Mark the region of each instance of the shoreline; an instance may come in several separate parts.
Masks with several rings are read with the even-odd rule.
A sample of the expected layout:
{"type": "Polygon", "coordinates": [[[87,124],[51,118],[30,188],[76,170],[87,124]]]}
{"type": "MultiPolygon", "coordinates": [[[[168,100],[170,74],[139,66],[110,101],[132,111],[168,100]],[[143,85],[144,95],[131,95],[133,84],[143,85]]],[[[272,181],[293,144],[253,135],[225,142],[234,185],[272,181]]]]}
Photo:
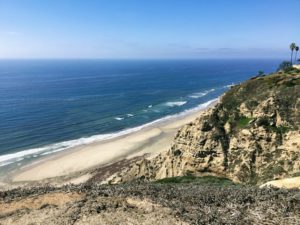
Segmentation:
{"type": "MultiPolygon", "coordinates": [[[[143,156],[152,157],[169,148],[176,132],[180,127],[192,121],[201,115],[207,109],[212,107],[217,103],[219,99],[215,99],[210,101],[188,111],[154,121],[136,131],[106,140],[99,141],[71,148],[65,151],[58,152],[23,167],[15,171],[9,173],[9,178],[5,186],[17,185],[35,182],[40,182],[44,180],[55,180],[56,178],[69,177],[69,180],[76,180],[76,182],[80,182],[79,176],[83,176],[82,181],[89,179],[89,170],[106,166],[122,160],[129,160],[134,158],[143,156]]],[[[0,187],[4,185],[0,183],[0,187]]]]}

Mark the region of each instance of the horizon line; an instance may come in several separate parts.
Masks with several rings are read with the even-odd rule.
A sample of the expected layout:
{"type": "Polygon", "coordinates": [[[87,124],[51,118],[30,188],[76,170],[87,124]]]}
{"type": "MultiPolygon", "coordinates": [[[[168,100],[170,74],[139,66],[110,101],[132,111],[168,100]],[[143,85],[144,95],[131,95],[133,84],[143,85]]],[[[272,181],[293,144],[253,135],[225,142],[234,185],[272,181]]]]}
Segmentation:
{"type": "MultiPolygon", "coordinates": [[[[1,58],[0,56],[0,60],[142,60],[140,61],[145,60],[242,60],[267,59],[279,59],[284,60],[285,57],[248,57],[250,58],[242,57],[223,57],[225,58],[217,57],[197,58],[96,58],[98,57],[92,58],[76,58],[68,57],[70,58],[64,57],[54,57],[28,58],[1,58]]],[[[287,56],[286,60],[289,60],[287,56]]]]}

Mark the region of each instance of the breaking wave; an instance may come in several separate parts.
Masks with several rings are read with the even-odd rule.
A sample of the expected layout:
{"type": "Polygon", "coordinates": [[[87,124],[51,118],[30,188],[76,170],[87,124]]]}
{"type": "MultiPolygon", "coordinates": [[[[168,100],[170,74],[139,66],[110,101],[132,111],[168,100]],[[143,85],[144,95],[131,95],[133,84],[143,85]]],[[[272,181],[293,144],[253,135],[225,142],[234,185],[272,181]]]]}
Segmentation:
{"type": "Polygon", "coordinates": [[[169,102],[165,103],[166,106],[171,107],[181,106],[187,103],[187,101],[177,101],[173,102],[169,102]]]}
{"type": "MultiPolygon", "coordinates": [[[[36,158],[39,156],[43,156],[51,154],[72,148],[79,146],[110,139],[126,135],[131,133],[136,132],[146,127],[151,126],[157,123],[162,122],[180,117],[186,116],[188,114],[195,112],[199,110],[204,109],[214,102],[218,100],[218,98],[207,101],[195,107],[176,114],[167,116],[153,121],[137,127],[130,128],[116,132],[112,133],[95,135],[89,137],[85,137],[73,140],[66,141],[49,145],[43,147],[30,149],[0,156],[0,167],[1,167],[17,162],[19,162],[27,158],[36,158]]],[[[168,102],[170,106],[179,106],[184,104],[187,102],[168,102]]],[[[115,117],[120,120],[125,119],[120,117],[115,117]]]]}

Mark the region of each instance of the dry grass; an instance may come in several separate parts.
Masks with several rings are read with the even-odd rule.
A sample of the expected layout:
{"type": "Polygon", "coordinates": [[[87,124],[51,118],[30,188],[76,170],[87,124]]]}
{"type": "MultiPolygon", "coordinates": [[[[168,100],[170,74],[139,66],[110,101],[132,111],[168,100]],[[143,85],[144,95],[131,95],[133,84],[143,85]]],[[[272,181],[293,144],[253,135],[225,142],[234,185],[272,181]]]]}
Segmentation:
{"type": "Polygon", "coordinates": [[[18,210],[27,209],[33,210],[36,209],[40,209],[48,205],[61,206],[70,202],[76,201],[82,198],[82,195],[81,195],[77,193],[48,193],[48,194],[36,196],[37,197],[31,197],[7,203],[0,201],[0,215],[11,213],[18,210]]]}

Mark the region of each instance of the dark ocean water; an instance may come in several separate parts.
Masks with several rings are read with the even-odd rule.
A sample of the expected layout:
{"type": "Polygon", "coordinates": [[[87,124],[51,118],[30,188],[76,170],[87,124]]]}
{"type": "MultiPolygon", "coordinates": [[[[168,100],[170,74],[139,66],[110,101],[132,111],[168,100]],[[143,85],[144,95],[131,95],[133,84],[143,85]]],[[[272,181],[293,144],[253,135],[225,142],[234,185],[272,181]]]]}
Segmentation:
{"type": "Polygon", "coordinates": [[[256,74],[260,70],[267,72],[274,71],[280,60],[148,60],[137,61],[129,60],[118,61],[114,60],[0,60],[0,167],[9,169],[16,163],[20,166],[26,161],[82,144],[91,142],[130,132],[149,122],[191,109],[218,97],[228,89],[230,85],[238,83],[256,74]]]}

